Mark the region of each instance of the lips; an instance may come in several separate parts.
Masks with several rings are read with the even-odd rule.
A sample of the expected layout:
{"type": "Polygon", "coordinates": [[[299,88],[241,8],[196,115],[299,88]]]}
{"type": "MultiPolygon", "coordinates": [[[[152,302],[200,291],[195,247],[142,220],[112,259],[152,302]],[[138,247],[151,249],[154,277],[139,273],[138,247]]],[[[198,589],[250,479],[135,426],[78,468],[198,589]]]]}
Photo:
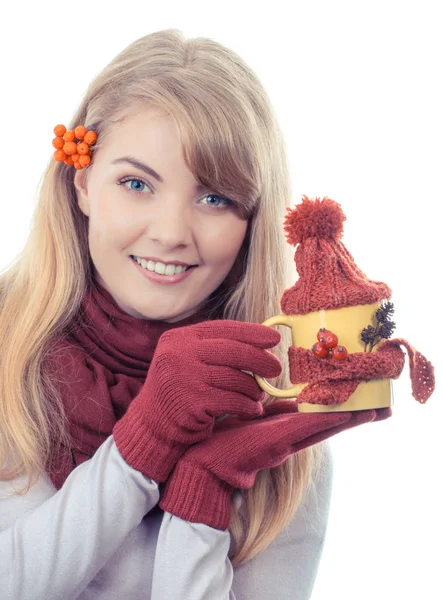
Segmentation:
{"type": "Polygon", "coordinates": [[[174,265],[188,267],[194,266],[192,267],[198,266],[198,265],[181,261],[179,260],[174,260],[166,261],[160,258],[156,257],[148,257],[136,255],[131,255],[132,258],[136,258],[143,259],[148,262],[150,261],[155,262],[153,263],[159,262],[167,266],[171,264],[174,265]]]}
{"type": "Polygon", "coordinates": [[[173,285],[178,284],[185,280],[192,272],[199,265],[190,266],[186,268],[183,266],[179,267],[183,269],[180,273],[170,274],[161,274],[150,270],[141,265],[138,260],[134,259],[131,255],[131,261],[135,266],[140,273],[147,279],[156,284],[173,285]]]}
{"type": "MultiPolygon", "coordinates": [[[[168,274],[164,273],[158,273],[154,270],[149,269],[140,264],[138,260],[135,256],[131,254],[130,259],[138,266],[145,271],[147,271],[150,273],[155,273],[164,277],[177,277],[181,273],[172,273],[168,274]]],[[[182,263],[180,265],[183,269],[182,273],[186,273],[198,267],[198,265],[191,265],[185,267],[186,263],[182,263]]],[[[169,263],[175,266],[178,263],[169,263]]],[[[168,263],[161,263],[167,266],[168,263]]]]}

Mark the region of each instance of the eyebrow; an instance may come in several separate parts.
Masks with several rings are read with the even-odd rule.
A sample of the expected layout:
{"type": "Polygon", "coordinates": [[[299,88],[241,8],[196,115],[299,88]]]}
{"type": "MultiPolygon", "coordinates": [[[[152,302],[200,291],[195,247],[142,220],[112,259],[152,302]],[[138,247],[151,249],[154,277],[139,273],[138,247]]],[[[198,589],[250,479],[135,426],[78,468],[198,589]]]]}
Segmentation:
{"type": "Polygon", "coordinates": [[[117,159],[112,162],[112,164],[128,163],[137,168],[143,171],[147,174],[153,177],[158,181],[162,183],[164,182],[164,179],[153,169],[147,165],[136,159],[130,156],[125,156],[127,157],[122,157],[117,159]]]}
{"type": "MultiPolygon", "coordinates": [[[[156,172],[156,171],[146,164],[140,161],[133,157],[129,156],[125,156],[114,160],[111,164],[129,163],[136,168],[141,170],[154,178],[159,182],[164,183],[163,177],[156,172]]],[[[203,191],[207,189],[204,185],[198,184],[196,187],[197,192],[203,191]]]]}

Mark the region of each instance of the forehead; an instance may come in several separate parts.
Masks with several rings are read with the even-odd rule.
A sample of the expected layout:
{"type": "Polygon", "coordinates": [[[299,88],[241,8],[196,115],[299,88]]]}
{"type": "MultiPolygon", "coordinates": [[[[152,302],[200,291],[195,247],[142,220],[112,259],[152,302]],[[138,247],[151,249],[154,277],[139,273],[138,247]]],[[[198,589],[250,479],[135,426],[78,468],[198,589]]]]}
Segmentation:
{"type": "Polygon", "coordinates": [[[159,149],[165,146],[180,146],[180,139],[178,127],[171,115],[161,108],[139,104],[133,106],[124,112],[117,115],[108,127],[105,133],[103,146],[113,150],[118,149],[120,154],[123,150],[146,149],[150,147],[159,149]]]}
{"type": "Polygon", "coordinates": [[[179,129],[173,117],[164,109],[143,104],[133,106],[115,117],[104,133],[100,150],[96,162],[106,169],[114,169],[123,164],[130,164],[143,171],[161,183],[178,181],[188,183],[198,192],[207,189],[192,174],[185,162],[179,129]]]}

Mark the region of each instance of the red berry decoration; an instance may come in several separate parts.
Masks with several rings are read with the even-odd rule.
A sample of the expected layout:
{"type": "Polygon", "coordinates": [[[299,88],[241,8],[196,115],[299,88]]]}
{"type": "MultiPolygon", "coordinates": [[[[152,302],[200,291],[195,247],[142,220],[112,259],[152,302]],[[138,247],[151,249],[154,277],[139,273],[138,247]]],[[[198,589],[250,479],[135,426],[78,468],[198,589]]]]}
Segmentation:
{"type": "Polygon", "coordinates": [[[319,358],[327,358],[329,355],[329,349],[323,346],[320,342],[316,342],[312,347],[311,349],[315,356],[319,358]]]}
{"type": "Polygon", "coordinates": [[[324,348],[331,349],[336,347],[338,343],[338,336],[333,333],[325,328],[321,328],[317,334],[317,338],[319,342],[324,348]]]}
{"type": "Polygon", "coordinates": [[[335,346],[332,351],[332,355],[333,359],[338,360],[343,360],[347,358],[348,354],[347,349],[343,346],[335,346]]]}

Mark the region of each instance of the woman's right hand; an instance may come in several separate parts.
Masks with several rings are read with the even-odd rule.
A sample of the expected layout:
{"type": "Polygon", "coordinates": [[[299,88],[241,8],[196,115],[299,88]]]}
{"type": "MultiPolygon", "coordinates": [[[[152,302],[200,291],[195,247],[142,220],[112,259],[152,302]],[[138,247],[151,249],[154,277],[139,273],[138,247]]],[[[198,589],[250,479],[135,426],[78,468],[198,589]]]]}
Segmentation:
{"type": "Polygon", "coordinates": [[[121,454],[128,464],[157,482],[165,481],[179,458],[188,447],[211,436],[216,418],[228,414],[248,418],[260,416],[264,410],[260,402],[263,394],[255,380],[247,371],[269,379],[281,374],[281,362],[267,350],[277,345],[281,336],[276,330],[260,324],[225,320],[216,320],[170,330],[164,333],[159,340],[146,380],[140,392],[131,403],[125,415],[118,421],[113,430],[114,439],[121,454]]]}

